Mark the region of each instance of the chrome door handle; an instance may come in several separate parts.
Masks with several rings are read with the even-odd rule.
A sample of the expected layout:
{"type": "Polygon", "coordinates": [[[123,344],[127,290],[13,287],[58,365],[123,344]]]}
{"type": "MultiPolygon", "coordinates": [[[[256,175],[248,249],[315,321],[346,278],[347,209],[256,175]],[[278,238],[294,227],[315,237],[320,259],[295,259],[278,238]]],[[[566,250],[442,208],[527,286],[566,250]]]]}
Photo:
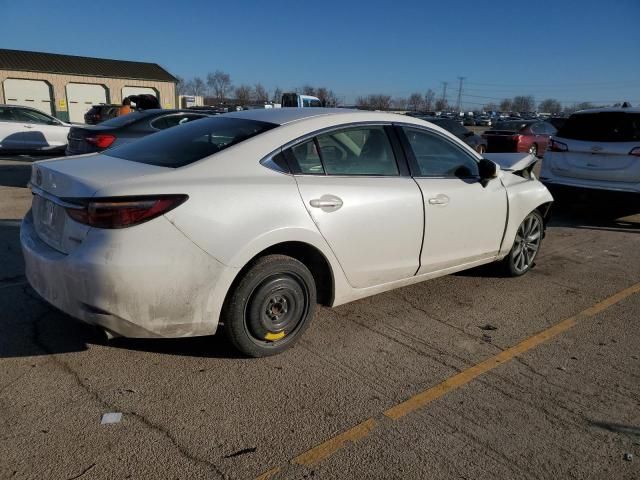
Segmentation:
{"type": "Polygon", "coordinates": [[[428,203],[432,205],[446,205],[449,203],[449,199],[446,195],[440,194],[435,197],[431,198],[429,198],[428,203]]]}
{"type": "Polygon", "coordinates": [[[313,199],[309,202],[311,207],[318,208],[337,209],[343,206],[343,201],[338,197],[331,195],[324,195],[318,199],[313,199]]]}

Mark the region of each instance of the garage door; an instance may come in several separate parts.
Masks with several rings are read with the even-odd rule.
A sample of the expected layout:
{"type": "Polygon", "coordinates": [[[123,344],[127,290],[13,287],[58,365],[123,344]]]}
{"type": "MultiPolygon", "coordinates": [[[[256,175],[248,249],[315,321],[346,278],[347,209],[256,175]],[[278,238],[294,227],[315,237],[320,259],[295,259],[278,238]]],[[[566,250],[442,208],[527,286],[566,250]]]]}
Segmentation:
{"type": "Polygon", "coordinates": [[[69,114],[69,121],[75,123],[84,123],[84,114],[90,109],[92,105],[107,103],[106,89],[103,85],[73,83],[69,83],[66,87],[66,91],[69,114]]]}
{"type": "Polygon", "coordinates": [[[28,106],[42,111],[50,115],[53,113],[52,106],[51,90],[49,86],[45,81],[18,79],[6,79],[3,84],[4,90],[5,100],[7,104],[28,106]]]}
{"type": "Polygon", "coordinates": [[[145,87],[132,87],[123,87],[122,92],[122,97],[123,99],[129,96],[134,95],[148,94],[158,98],[158,94],[153,88],[145,87]]]}

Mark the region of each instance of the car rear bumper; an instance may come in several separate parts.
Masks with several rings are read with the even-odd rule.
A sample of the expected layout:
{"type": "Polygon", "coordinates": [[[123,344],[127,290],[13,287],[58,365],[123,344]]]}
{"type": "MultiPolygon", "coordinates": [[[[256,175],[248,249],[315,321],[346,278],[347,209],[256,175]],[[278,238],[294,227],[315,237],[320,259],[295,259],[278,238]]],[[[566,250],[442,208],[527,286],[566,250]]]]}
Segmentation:
{"type": "Polygon", "coordinates": [[[80,246],[68,255],[57,251],[42,241],[35,230],[30,211],[23,221],[20,234],[27,279],[36,292],[48,302],[69,315],[90,324],[100,327],[117,336],[136,337],[179,337],[215,334],[220,309],[224,298],[216,298],[212,296],[216,283],[227,268],[200,249],[162,216],[139,226],[118,230],[92,229],[80,246]]]}

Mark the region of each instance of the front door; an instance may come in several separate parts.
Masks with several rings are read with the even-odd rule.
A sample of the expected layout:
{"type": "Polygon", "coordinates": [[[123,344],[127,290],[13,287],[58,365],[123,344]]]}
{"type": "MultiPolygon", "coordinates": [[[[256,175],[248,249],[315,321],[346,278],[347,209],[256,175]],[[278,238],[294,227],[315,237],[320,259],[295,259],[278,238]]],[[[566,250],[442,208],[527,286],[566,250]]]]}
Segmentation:
{"type": "Polygon", "coordinates": [[[415,179],[422,191],[425,204],[425,232],[419,274],[433,272],[482,260],[496,258],[506,226],[507,205],[506,191],[498,177],[483,183],[479,181],[477,160],[469,153],[439,133],[403,126],[409,148],[415,179]]]}
{"type": "Polygon", "coordinates": [[[350,284],[357,288],[369,287],[413,276],[418,267],[423,231],[423,214],[422,199],[419,188],[411,178],[400,174],[394,153],[384,126],[377,125],[337,130],[303,142],[285,151],[288,160],[295,165],[296,177],[300,193],[309,214],[341,264],[350,284]]]}

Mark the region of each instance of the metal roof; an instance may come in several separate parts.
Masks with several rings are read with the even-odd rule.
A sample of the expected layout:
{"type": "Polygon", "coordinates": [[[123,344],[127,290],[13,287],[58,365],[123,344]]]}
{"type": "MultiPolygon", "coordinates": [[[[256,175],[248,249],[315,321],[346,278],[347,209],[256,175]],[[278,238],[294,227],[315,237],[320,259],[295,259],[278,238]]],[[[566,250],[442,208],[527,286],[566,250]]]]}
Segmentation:
{"type": "Polygon", "coordinates": [[[175,82],[178,80],[158,64],[152,63],[118,60],[57,54],[40,52],[0,49],[0,69],[74,75],[145,80],[154,80],[170,82],[175,82]]]}

